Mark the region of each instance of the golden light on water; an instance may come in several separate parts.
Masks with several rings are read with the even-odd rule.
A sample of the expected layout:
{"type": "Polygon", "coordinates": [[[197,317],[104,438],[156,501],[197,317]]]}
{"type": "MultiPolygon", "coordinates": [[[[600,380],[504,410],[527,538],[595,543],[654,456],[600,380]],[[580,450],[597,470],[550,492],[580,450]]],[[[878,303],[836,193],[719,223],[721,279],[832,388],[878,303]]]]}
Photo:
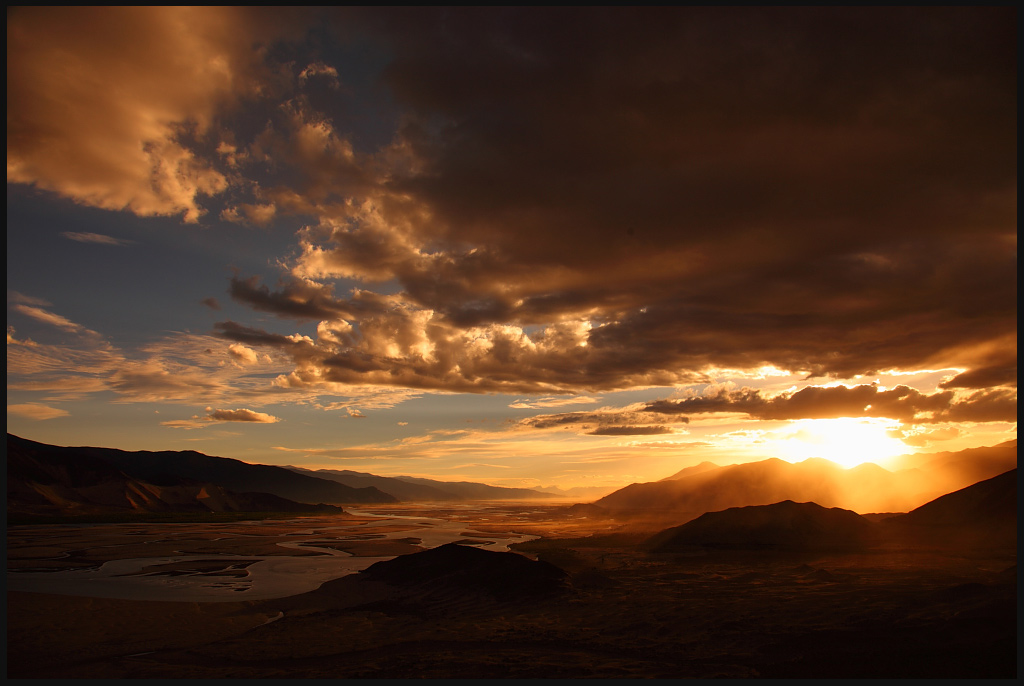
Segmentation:
{"type": "Polygon", "coordinates": [[[867,462],[879,462],[908,452],[908,446],[890,435],[890,431],[898,426],[898,422],[890,419],[870,418],[836,418],[832,419],[810,419],[794,421],[789,430],[778,434],[772,446],[773,454],[792,463],[815,457],[823,458],[848,468],[867,462]]]}

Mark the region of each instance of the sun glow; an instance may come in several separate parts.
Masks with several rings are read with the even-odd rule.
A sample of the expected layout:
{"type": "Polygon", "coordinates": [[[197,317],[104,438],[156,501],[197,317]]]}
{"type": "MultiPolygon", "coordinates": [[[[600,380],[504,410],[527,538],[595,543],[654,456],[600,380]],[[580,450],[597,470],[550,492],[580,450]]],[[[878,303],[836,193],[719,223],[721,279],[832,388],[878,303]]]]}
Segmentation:
{"type": "Polygon", "coordinates": [[[908,452],[908,446],[890,435],[890,431],[899,424],[895,420],[871,418],[836,418],[832,419],[812,419],[793,421],[790,430],[777,434],[777,456],[793,463],[817,456],[826,459],[848,468],[867,462],[880,462],[908,452]]]}

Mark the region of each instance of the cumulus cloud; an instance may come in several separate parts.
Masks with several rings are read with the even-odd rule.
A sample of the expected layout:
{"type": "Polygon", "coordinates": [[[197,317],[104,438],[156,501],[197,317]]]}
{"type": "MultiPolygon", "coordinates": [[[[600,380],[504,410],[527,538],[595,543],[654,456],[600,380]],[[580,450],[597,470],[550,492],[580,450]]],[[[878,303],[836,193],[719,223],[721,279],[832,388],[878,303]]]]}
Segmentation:
{"type": "Polygon", "coordinates": [[[250,364],[256,364],[259,360],[257,353],[252,349],[240,344],[233,344],[229,346],[228,350],[231,357],[242,362],[250,364]]]}
{"type": "Polygon", "coordinates": [[[67,7],[56,13],[45,8],[19,7],[8,16],[8,182],[30,184],[59,193],[87,205],[115,210],[126,209],[140,215],[179,215],[193,223],[204,213],[199,198],[224,191],[229,181],[210,161],[197,155],[181,140],[185,131],[208,132],[219,109],[259,89],[260,59],[252,44],[282,35],[289,20],[239,8],[179,7],[67,7]]]}
{"type": "MultiPolygon", "coordinates": [[[[356,98],[337,86],[341,70],[290,45],[288,65],[253,47],[289,31],[256,10],[237,8],[80,9],[58,14],[21,8],[10,16],[8,180],[50,189],[95,206],[198,219],[206,196],[224,196],[224,219],[271,226],[287,216],[303,225],[273,287],[246,273],[232,278],[229,293],[235,301],[276,317],[317,323],[317,335],[271,333],[246,322],[219,322],[217,336],[291,361],[274,388],[300,395],[347,385],[550,396],[713,381],[717,371],[773,368],[814,378],[847,379],[884,370],[963,369],[942,391],[1016,385],[1016,37],[1013,8],[703,8],[565,10],[541,8],[384,10],[343,8],[327,15],[341,43],[355,36],[382,49],[388,113],[375,121],[373,144],[357,136],[356,98]],[[103,97],[110,82],[123,84],[124,97],[103,97]],[[79,58],[65,67],[61,49],[79,58]],[[99,32],[78,30],[99,19],[99,32]]],[[[796,413],[815,393],[829,411],[886,412],[916,418],[1002,407],[1009,397],[810,391],[786,400],[736,396],[731,406],[754,415],[796,413]]]]}
{"type": "Polygon", "coordinates": [[[382,383],[467,392],[580,392],[709,380],[715,369],[774,369],[843,379],[880,370],[967,366],[971,375],[953,383],[1009,382],[1005,365],[982,372],[964,351],[996,339],[1014,360],[1016,261],[1007,246],[1016,232],[1015,63],[1010,14],[1000,9],[691,8],[641,12],[620,8],[586,13],[530,9],[498,15],[486,11],[356,12],[346,21],[365,24],[394,51],[384,77],[407,116],[388,146],[363,154],[309,101],[296,101],[250,150],[296,168],[298,180],[265,185],[260,192],[278,211],[314,215],[276,291],[246,277],[232,280],[232,297],[261,311],[325,322],[324,329],[344,329],[344,343],[319,344],[299,361],[289,383],[347,382],[382,383]],[[336,279],[400,284],[401,294],[334,296],[336,279]]]}

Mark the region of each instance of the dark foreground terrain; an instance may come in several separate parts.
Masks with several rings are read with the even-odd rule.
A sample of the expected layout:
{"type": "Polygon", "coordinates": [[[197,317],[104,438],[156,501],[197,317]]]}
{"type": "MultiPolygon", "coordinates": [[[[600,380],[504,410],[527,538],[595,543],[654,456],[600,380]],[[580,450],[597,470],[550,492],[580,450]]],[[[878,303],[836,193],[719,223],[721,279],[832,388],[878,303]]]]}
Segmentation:
{"type": "MultiPolygon", "coordinates": [[[[416,552],[327,583],[309,593],[262,601],[190,603],[104,599],[17,592],[8,592],[8,677],[73,678],[443,678],[912,677],[1013,678],[1017,675],[1016,547],[978,549],[892,543],[864,552],[800,552],[687,549],[651,553],[648,532],[593,533],[609,529],[600,522],[564,523],[483,512],[475,528],[558,535],[512,546],[538,562],[459,545],[416,552]]],[[[246,544],[267,549],[270,543],[248,534],[232,549],[241,554],[246,544]]]]}

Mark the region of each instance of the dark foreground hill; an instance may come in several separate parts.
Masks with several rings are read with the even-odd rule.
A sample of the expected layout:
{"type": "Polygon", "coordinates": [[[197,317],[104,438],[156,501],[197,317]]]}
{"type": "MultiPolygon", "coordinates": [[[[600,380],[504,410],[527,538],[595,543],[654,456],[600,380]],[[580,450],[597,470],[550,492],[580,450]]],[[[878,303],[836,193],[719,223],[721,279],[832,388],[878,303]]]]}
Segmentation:
{"type": "Polygon", "coordinates": [[[770,505],[731,508],[723,511],[706,513],[697,519],[661,532],[650,539],[646,545],[654,552],[672,552],[694,546],[715,549],[762,550],[832,552],[865,550],[879,542],[879,535],[874,524],[854,512],[838,508],[825,508],[812,502],[798,503],[788,500],[770,505]]]}
{"type": "Polygon", "coordinates": [[[8,478],[22,479],[43,485],[64,483],[71,488],[89,488],[104,480],[116,479],[116,474],[124,475],[129,493],[152,492],[151,488],[136,488],[137,482],[163,488],[202,484],[211,484],[235,493],[264,493],[300,503],[396,503],[395,498],[374,488],[352,488],[330,481],[296,473],[281,467],[250,464],[234,459],[209,456],[193,451],[131,452],[97,447],[60,447],[35,442],[7,434],[8,478]]]}
{"type": "Polygon", "coordinates": [[[568,580],[566,572],[549,563],[532,560],[516,553],[491,551],[453,543],[377,563],[359,572],[367,579],[406,589],[416,589],[428,592],[455,591],[462,593],[487,593],[497,600],[532,599],[544,597],[564,589],[568,580]]]}
{"type": "Polygon", "coordinates": [[[217,485],[183,478],[164,478],[157,484],[130,476],[110,462],[95,456],[71,451],[38,449],[30,442],[23,442],[9,434],[7,460],[7,514],[17,516],[92,515],[126,513],[286,512],[307,513],[341,513],[343,509],[331,505],[299,503],[270,493],[250,492],[237,493],[217,485]]]}
{"type": "Polygon", "coordinates": [[[940,497],[906,514],[887,518],[881,522],[891,535],[896,535],[904,540],[945,547],[954,546],[984,547],[1016,545],[1018,512],[1017,507],[1017,470],[1013,469],[1002,474],[940,497]]]}

